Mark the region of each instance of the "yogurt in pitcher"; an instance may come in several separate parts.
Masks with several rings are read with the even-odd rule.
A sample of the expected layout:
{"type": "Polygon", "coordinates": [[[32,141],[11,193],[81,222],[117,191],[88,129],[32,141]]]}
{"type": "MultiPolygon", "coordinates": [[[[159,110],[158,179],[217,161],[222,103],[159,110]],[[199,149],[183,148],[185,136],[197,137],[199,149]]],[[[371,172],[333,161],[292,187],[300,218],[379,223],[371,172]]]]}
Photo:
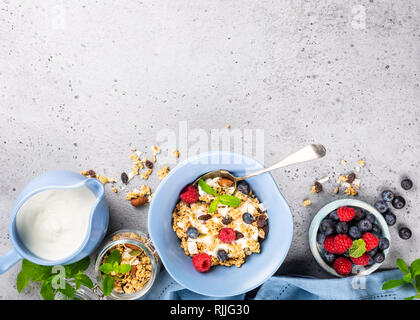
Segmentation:
{"type": "Polygon", "coordinates": [[[96,200],[94,193],[87,186],[83,186],[78,188],[46,190],[39,193],[28,199],[19,210],[16,219],[16,226],[19,236],[23,243],[32,253],[41,258],[47,260],[59,260],[68,257],[77,251],[82,244],[88,231],[91,210],[96,200]]]}

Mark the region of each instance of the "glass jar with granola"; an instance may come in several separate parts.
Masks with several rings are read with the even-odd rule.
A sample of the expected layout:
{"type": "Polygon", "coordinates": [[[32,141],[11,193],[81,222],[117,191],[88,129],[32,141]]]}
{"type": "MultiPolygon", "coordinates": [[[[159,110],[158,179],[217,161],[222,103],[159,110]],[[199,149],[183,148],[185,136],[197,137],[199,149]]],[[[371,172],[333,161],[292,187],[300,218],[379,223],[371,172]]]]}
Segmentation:
{"type": "Polygon", "coordinates": [[[96,260],[95,269],[98,283],[101,288],[103,295],[112,299],[123,300],[132,300],[140,298],[147,293],[152,286],[160,269],[160,262],[157,254],[149,238],[140,231],[124,229],[111,234],[105,241],[103,246],[100,250],[96,260]]]}

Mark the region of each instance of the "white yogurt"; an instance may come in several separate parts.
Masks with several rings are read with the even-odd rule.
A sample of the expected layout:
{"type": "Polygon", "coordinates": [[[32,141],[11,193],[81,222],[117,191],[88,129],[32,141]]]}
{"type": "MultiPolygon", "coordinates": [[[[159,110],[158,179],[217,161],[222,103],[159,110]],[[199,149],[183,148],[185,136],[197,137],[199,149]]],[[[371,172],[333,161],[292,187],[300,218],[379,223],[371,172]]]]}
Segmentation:
{"type": "Polygon", "coordinates": [[[43,191],[37,194],[26,201],[20,209],[16,218],[16,225],[19,236],[26,247],[34,254],[43,259],[50,260],[57,260],[67,258],[76,251],[81,245],[87,234],[90,217],[90,213],[96,198],[92,191],[85,186],[74,189],[60,189],[43,191]]]}

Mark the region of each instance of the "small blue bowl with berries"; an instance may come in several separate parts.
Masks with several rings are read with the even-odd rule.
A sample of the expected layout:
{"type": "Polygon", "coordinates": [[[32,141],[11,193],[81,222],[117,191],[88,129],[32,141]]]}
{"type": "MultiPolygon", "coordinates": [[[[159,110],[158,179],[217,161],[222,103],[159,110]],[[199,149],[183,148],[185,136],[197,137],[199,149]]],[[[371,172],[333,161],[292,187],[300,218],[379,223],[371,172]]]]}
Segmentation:
{"type": "Polygon", "coordinates": [[[372,206],[362,201],[353,199],[341,199],[329,203],[319,210],[313,219],[309,231],[309,242],[311,251],[315,259],[324,270],[333,275],[339,277],[343,277],[353,275],[367,275],[377,270],[386,258],[390,245],[390,235],[387,223],[381,214],[372,206]]]}

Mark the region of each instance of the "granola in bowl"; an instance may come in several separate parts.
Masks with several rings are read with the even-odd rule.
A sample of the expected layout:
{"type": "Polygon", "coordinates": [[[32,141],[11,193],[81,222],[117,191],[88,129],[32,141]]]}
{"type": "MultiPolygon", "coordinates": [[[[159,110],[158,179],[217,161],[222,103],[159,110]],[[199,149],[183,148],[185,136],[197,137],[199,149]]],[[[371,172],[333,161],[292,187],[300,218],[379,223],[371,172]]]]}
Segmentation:
{"type": "Polygon", "coordinates": [[[181,242],[181,246],[187,255],[192,257],[194,267],[201,272],[208,271],[210,267],[219,265],[229,267],[234,265],[239,267],[246,262],[246,258],[252,254],[261,252],[261,244],[268,234],[268,217],[265,208],[253,192],[246,181],[239,181],[236,190],[231,180],[225,178],[217,177],[212,179],[200,180],[197,186],[189,185],[181,191],[180,199],[176,205],[173,214],[173,229],[181,242]]]}

